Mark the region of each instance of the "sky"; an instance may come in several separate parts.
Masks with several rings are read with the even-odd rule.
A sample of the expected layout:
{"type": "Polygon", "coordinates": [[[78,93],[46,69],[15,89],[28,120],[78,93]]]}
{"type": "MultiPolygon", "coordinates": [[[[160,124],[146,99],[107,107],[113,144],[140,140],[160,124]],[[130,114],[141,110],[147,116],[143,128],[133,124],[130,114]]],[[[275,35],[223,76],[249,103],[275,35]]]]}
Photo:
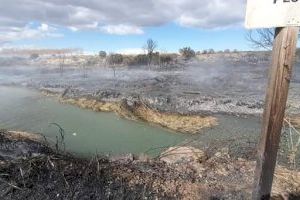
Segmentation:
{"type": "Polygon", "coordinates": [[[245,39],[247,31],[244,27],[245,8],[246,0],[124,0],[0,0],[0,48],[14,47],[19,48],[79,48],[89,52],[97,52],[102,49],[108,52],[136,53],[141,51],[147,39],[151,38],[158,43],[158,50],[164,52],[178,52],[179,48],[189,46],[196,50],[202,50],[212,48],[216,50],[232,49],[245,50],[250,50],[251,46],[245,39]]]}

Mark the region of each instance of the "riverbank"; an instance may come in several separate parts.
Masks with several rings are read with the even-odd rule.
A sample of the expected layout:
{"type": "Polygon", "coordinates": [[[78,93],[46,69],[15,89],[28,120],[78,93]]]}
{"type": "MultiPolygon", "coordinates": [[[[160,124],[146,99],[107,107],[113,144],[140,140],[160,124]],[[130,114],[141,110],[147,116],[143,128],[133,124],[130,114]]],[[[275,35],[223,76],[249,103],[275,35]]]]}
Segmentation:
{"type": "MultiPolygon", "coordinates": [[[[99,199],[122,199],[126,198],[133,199],[220,199],[251,199],[252,178],[255,163],[241,158],[235,160],[225,147],[210,155],[205,151],[191,147],[173,147],[168,149],[158,157],[154,159],[141,156],[128,156],[110,157],[96,156],[89,160],[75,157],[57,152],[45,144],[27,138],[23,133],[21,138],[17,133],[0,131],[0,155],[9,151],[17,153],[16,148],[21,149],[28,154],[20,154],[9,157],[0,156],[0,199],[99,199]]],[[[281,166],[277,166],[275,176],[273,191],[274,199],[281,199],[288,196],[292,199],[299,199],[300,179],[300,172],[287,169],[281,166]]]]}
{"type": "Polygon", "coordinates": [[[217,119],[211,116],[187,115],[176,113],[169,113],[162,111],[160,111],[150,107],[143,102],[137,98],[130,101],[127,99],[122,99],[121,102],[110,102],[100,101],[82,98],[78,99],[69,99],[62,97],[59,102],[75,105],[85,109],[90,109],[97,112],[114,112],[120,116],[132,120],[139,120],[147,122],[151,124],[158,125],[178,132],[195,134],[200,132],[204,128],[210,128],[217,125],[217,119]]]}
{"type": "MultiPolygon", "coordinates": [[[[66,65],[62,72],[58,65],[48,65],[45,63],[36,61],[35,65],[28,65],[4,66],[0,67],[0,85],[21,85],[37,89],[44,89],[62,94],[69,99],[79,99],[84,98],[90,100],[94,100],[108,102],[120,101],[137,97],[154,109],[168,113],[176,113],[186,115],[194,114],[201,115],[205,114],[210,116],[214,114],[247,115],[253,115],[260,116],[263,110],[269,62],[268,61],[269,55],[265,52],[246,52],[242,53],[214,54],[197,56],[194,60],[186,61],[180,61],[180,65],[166,67],[153,65],[154,66],[127,66],[111,68],[100,64],[97,66],[90,66],[83,69],[76,65],[66,65]]],[[[291,81],[291,85],[287,110],[288,114],[300,114],[300,97],[299,93],[300,85],[300,66],[298,62],[295,66],[293,79],[291,81]]]]}

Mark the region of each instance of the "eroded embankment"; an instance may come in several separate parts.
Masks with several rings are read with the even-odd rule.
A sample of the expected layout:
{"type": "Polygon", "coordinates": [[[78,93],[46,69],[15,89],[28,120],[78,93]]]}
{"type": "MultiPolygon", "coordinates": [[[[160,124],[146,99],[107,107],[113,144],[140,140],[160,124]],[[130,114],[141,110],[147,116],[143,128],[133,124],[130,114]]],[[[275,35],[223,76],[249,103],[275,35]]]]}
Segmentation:
{"type": "Polygon", "coordinates": [[[73,99],[67,98],[61,98],[59,102],[75,105],[85,109],[90,109],[94,111],[103,112],[114,112],[123,117],[128,119],[135,120],[139,120],[158,125],[176,131],[184,133],[199,133],[201,129],[206,128],[212,127],[217,125],[217,118],[210,116],[188,115],[182,115],[182,114],[162,112],[156,109],[151,108],[140,100],[130,100],[124,99],[120,101],[110,102],[104,101],[100,101],[84,98],[73,99]]]}

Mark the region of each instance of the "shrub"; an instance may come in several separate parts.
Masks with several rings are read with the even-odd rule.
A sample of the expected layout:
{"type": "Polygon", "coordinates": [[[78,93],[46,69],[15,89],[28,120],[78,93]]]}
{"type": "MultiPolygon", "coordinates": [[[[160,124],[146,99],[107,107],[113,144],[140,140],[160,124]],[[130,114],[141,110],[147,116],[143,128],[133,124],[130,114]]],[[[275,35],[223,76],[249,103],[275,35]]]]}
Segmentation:
{"type": "Polygon", "coordinates": [[[181,49],[180,48],[179,52],[186,60],[190,59],[194,57],[195,57],[196,54],[194,50],[189,47],[185,47],[181,49]]]}
{"type": "Polygon", "coordinates": [[[99,57],[103,59],[106,58],[107,54],[105,51],[99,51],[99,57]]]}
{"type": "Polygon", "coordinates": [[[142,54],[138,54],[140,55],[135,56],[132,64],[135,65],[147,65],[149,63],[149,59],[148,55],[142,54]]]}
{"type": "Polygon", "coordinates": [[[165,66],[171,63],[172,59],[172,57],[170,55],[166,54],[162,54],[160,57],[160,61],[161,65],[165,65],[165,66]]]}
{"type": "Polygon", "coordinates": [[[123,56],[120,54],[110,54],[108,59],[108,63],[112,65],[122,64],[123,60],[123,56]]]}
{"type": "Polygon", "coordinates": [[[208,52],[210,54],[214,54],[215,53],[214,49],[209,49],[208,52]]]}
{"type": "Polygon", "coordinates": [[[30,59],[34,60],[38,58],[39,58],[39,54],[35,53],[34,53],[30,55],[30,59]]]}

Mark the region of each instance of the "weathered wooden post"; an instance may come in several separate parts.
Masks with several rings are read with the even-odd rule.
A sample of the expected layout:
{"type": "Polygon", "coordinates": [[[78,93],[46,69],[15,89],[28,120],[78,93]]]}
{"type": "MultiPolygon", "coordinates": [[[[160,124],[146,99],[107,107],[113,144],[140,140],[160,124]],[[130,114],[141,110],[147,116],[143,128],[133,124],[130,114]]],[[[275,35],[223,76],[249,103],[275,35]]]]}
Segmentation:
{"type": "Polygon", "coordinates": [[[269,199],[270,198],[273,179],[276,163],[277,153],[279,146],[280,139],[283,123],[290,81],[292,73],[297,44],[298,34],[300,22],[300,1],[296,0],[248,0],[246,19],[246,28],[265,28],[276,27],[272,56],[272,64],[271,64],[264,111],[263,118],[260,142],[258,148],[258,152],[254,183],[253,196],[253,200],[269,199]]]}

